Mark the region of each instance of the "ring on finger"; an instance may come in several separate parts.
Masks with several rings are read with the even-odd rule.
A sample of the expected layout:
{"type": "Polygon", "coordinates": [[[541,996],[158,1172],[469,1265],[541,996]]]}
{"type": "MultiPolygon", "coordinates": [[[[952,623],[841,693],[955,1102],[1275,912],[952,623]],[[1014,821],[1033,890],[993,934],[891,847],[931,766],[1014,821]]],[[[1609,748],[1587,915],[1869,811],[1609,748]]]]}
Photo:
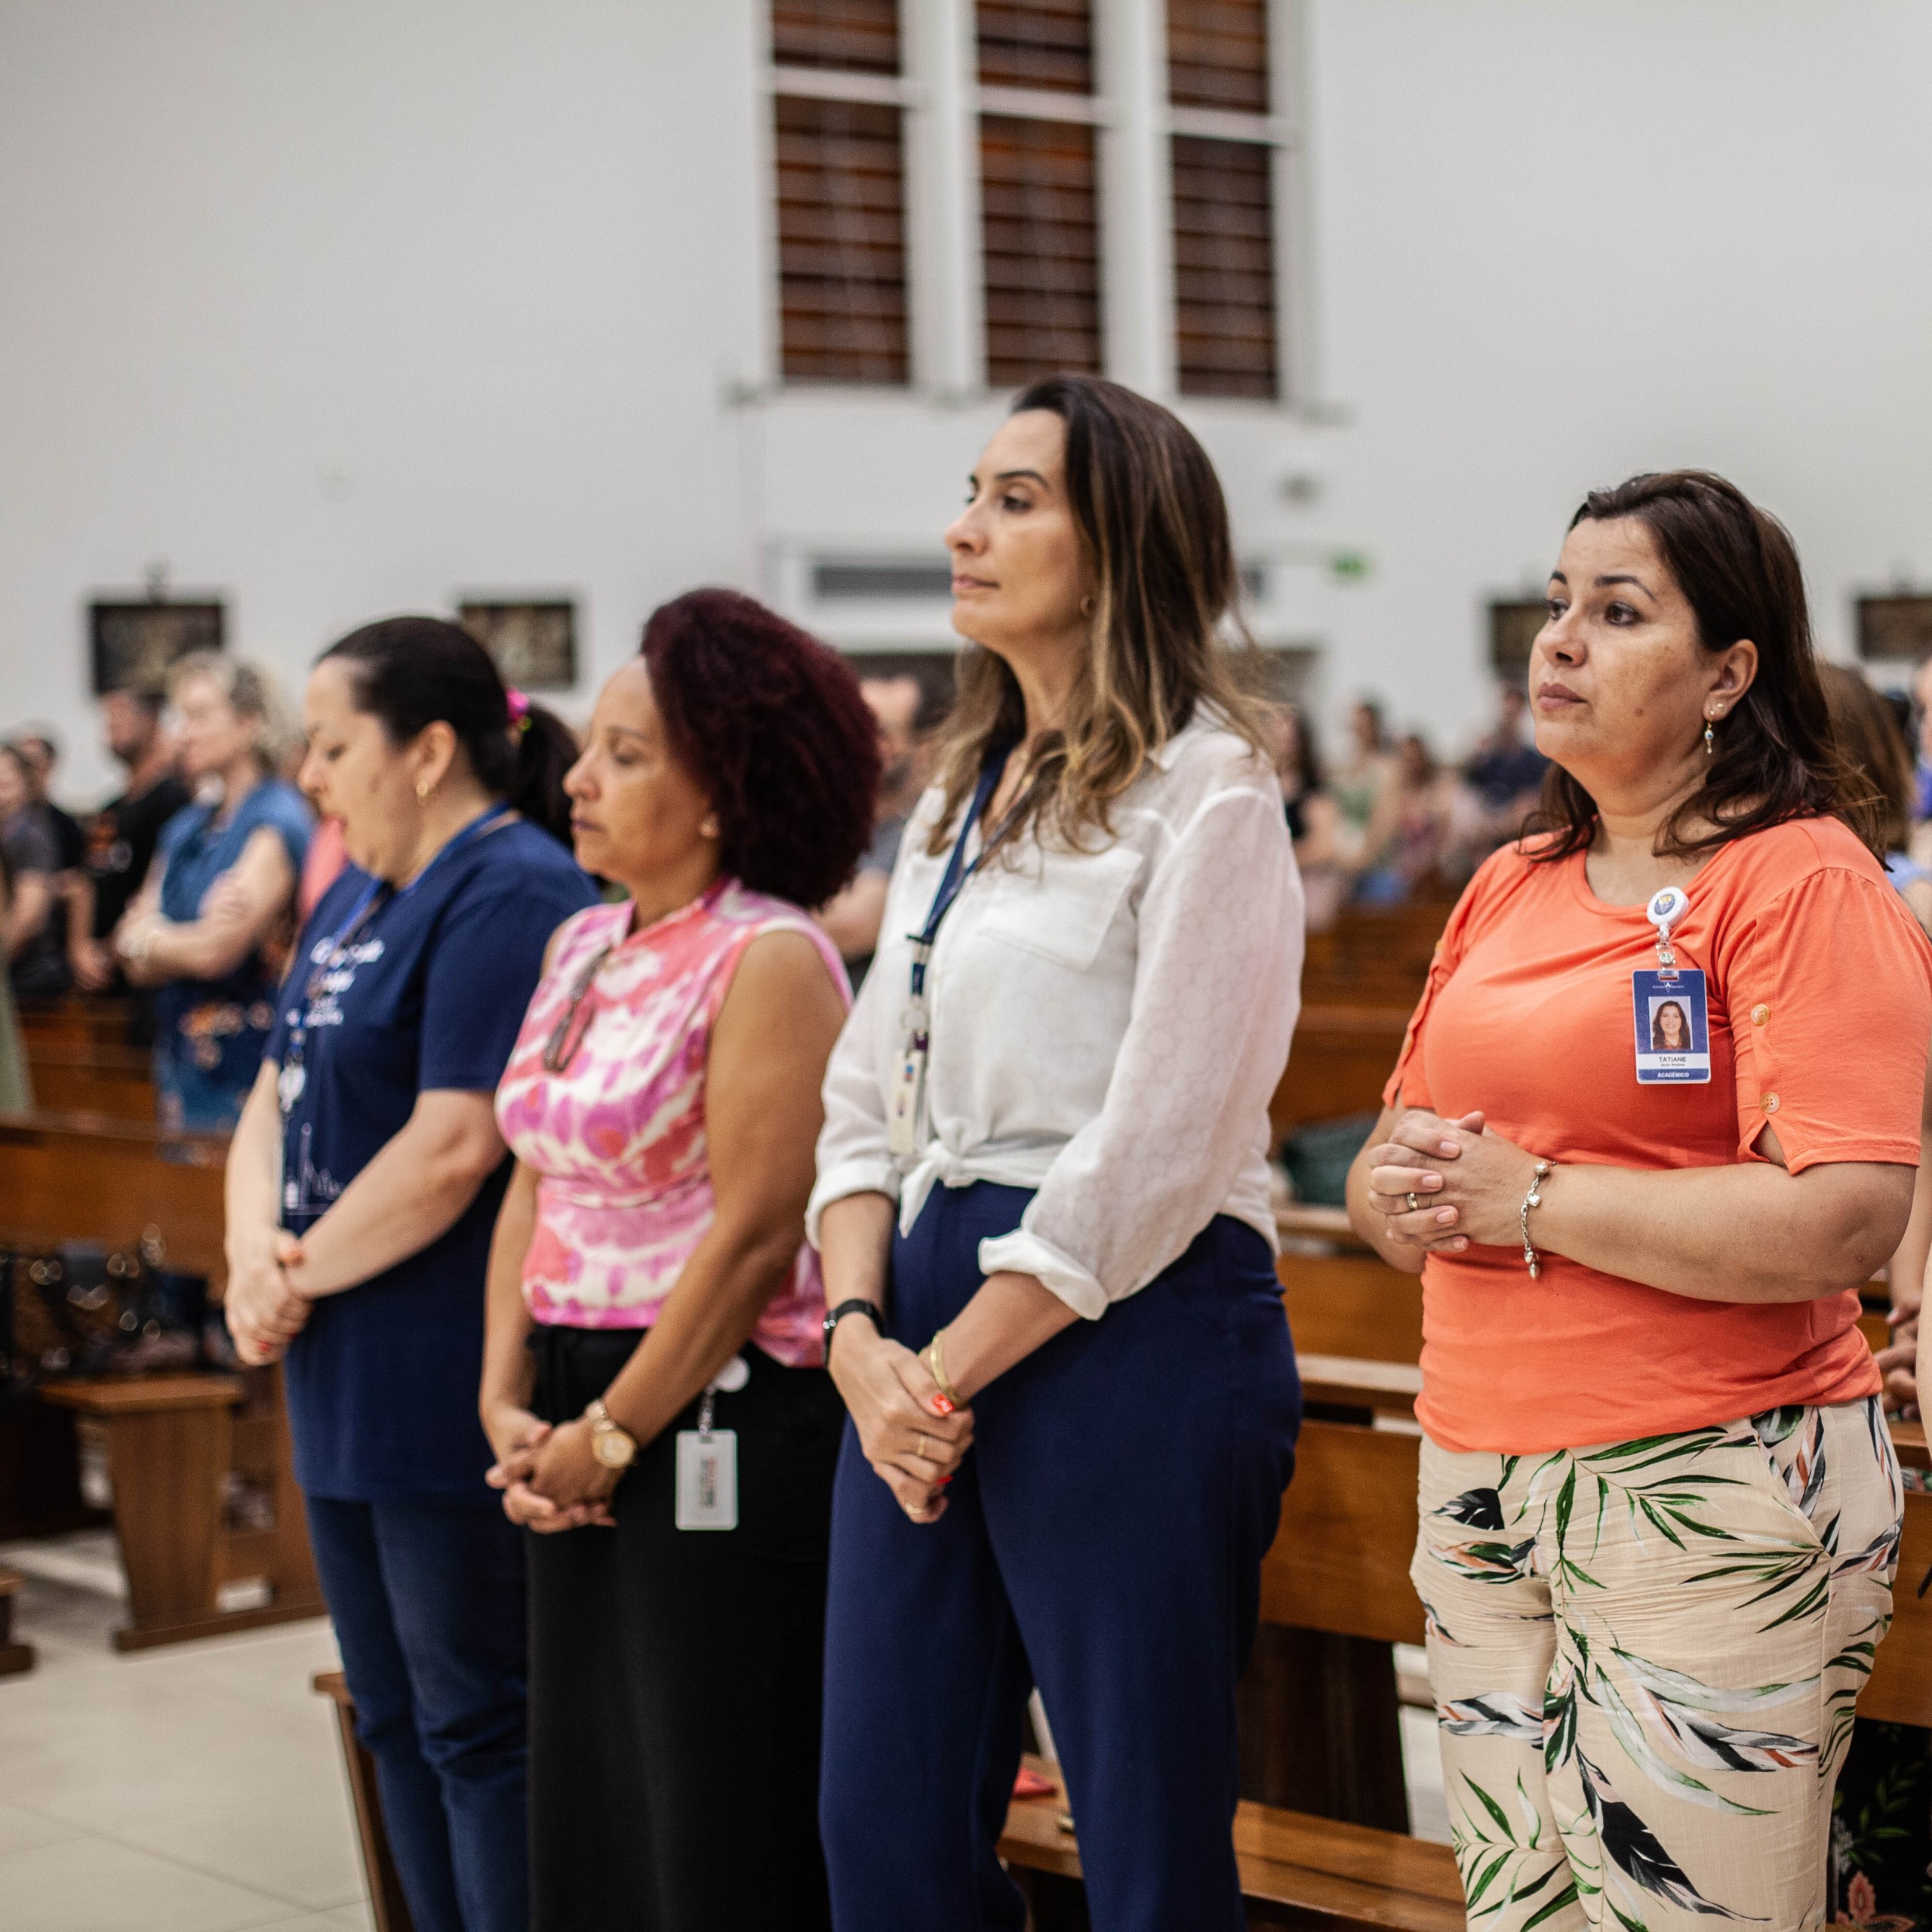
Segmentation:
{"type": "Polygon", "coordinates": [[[933,1461],[940,1460],[932,1454],[929,1440],[926,1435],[921,1432],[916,1437],[917,1447],[915,1453],[921,1459],[933,1461]]]}
{"type": "Polygon", "coordinates": [[[1419,1211],[1419,1204],[1416,1192],[1413,1190],[1409,1190],[1406,1195],[1407,1205],[1411,1212],[1419,1211]]]}

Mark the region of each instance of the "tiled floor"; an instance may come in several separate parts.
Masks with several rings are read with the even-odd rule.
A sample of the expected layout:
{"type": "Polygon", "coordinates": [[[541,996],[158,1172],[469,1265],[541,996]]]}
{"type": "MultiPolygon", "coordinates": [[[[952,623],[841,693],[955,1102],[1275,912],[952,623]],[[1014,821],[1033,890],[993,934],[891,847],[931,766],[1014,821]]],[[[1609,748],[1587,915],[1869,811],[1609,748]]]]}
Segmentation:
{"type": "MultiPolygon", "coordinates": [[[[332,1636],[321,1620],[123,1657],[110,1649],[109,1634],[122,1616],[112,1537],[87,1536],[0,1549],[0,1561],[26,1574],[16,1612],[19,1634],[39,1650],[38,1668],[28,1676],[0,1679],[0,1926],[12,1932],[367,1932],[371,1922],[329,1708],[308,1689],[312,1675],[337,1663],[332,1636]]],[[[1406,1709],[1401,1719],[1413,1832],[1427,1838],[1449,1837],[1434,1724],[1428,1712],[1406,1709]]],[[[1420,1669],[1420,1655],[1400,1653],[1404,1669],[1420,1669]]]]}
{"type": "Polygon", "coordinates": [[[0,1561],[26,1574],[16,1610],[17,1633],[39,1651],[35,1672],[0,1680],[0,1925],[17,1932],[369,1932],[370,1920],[330,1709],[308,1689],[312,1674],[337,1662],[329,1627],[319,1620],[122,1657],[109,1647],[109,1633],[122,1617],[111,1539],[85,1537],[0,1549],[0,1561]]]}

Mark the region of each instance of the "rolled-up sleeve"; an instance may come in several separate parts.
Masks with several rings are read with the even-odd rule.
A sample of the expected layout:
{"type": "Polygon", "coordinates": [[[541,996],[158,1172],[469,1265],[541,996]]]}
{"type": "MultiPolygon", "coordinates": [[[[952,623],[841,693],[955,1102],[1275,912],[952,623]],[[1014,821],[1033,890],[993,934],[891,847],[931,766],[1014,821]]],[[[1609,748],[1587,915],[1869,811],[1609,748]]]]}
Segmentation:
{"type": "Polygon", "coordinates": [[[1284,1067],[1297,1011],[1303,938],[1303,894],[1278,799],[1258,783],[1210,792],[1154,869],[1139,909],[1139,955],[1130,1017],[1100,1114],[1061,1149],[1016,1232],[980,1244],[982,1271],[1032,1273],[1079,1314],[1091,1319],[1148,1284],[1182,1254],[1222,1205],[1265,1136],[1267,1103],[1284,1067]]]}
{"type": "Polygon", "coordinates": [[[825,1208],[837,1200],[860,1192],[878,1192],[897,1201],[900,1191],[900,1171],[889,1150],[884,1098],[873,1044],[877,1024],[874,1007],[881,995],[880,974],[868,974],[830,1057],[822,1091],[825,1120],[817,1144],[817,1177],[807,1209],[806,1235],[814,1248],[819,1245],[820,1220],[825,1208]]]}

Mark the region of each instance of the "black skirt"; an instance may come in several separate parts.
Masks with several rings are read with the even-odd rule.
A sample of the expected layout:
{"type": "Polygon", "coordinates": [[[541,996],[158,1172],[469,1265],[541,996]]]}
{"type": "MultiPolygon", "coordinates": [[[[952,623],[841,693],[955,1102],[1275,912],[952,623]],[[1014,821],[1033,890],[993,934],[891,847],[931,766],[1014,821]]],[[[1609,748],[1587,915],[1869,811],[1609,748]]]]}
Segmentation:
{"type": "MultiPolygon", "coordinates": [[[[641,1451],[612,1499],[617,1526],[528,1537],[531,1641],[529,1766],[532,1932],[726,1932],[736,1927],[829,1927],[817,1819],[824,1625],[831,1491],[845,1413],[828,1374],[783,1367],[748,1343],[749,1382],[715,1398],[715,1428],[736,1432],[739,1527],[730,1531],[681,1531],[675,1526],[675,1435],[697,1425],[696,1403],[641,1451]]],[[[608,1387],[641,1341],[636,1331],[536,1330],[536,1412],[552,1423],[572,1419],[608,1387]]]]}

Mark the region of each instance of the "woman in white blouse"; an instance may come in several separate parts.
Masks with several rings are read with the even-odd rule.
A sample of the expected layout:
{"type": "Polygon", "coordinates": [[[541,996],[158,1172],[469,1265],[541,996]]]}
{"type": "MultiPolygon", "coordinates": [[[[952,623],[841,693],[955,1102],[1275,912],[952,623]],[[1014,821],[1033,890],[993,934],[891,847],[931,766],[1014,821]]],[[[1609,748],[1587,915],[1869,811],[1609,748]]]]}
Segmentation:
{"type": "Polygon", "coordinates": [[[955,627],[969,638],[946,771],[907,825],[873,968],[832,1059],[809,1229],[824,1262],[830,1369],[851,1413],[835,1493],[820,1818],[839,1932],[1021,1926],[1024,1909],[995,1850],[1020,1755],[1025,1700],[1038,1682],[1067,1778],[1097,1927],[1234,1930],[1243,1922],[1229,1829],[1238,1793],[1234,1693],[1257,1623],[1260,1564],[1275,1531],[1300,1417],[1300,1388],[1273,1271],[1266,1103],[1285,1059],[1297,1005],[1303,901],[1262,729],[1229,675],[1217,634],[1237,588],[1225,503],[1206,454],[1172,414],[1110,383],[1060,377],[1033,386],[988,446],[951,531],[955,627]]]}

